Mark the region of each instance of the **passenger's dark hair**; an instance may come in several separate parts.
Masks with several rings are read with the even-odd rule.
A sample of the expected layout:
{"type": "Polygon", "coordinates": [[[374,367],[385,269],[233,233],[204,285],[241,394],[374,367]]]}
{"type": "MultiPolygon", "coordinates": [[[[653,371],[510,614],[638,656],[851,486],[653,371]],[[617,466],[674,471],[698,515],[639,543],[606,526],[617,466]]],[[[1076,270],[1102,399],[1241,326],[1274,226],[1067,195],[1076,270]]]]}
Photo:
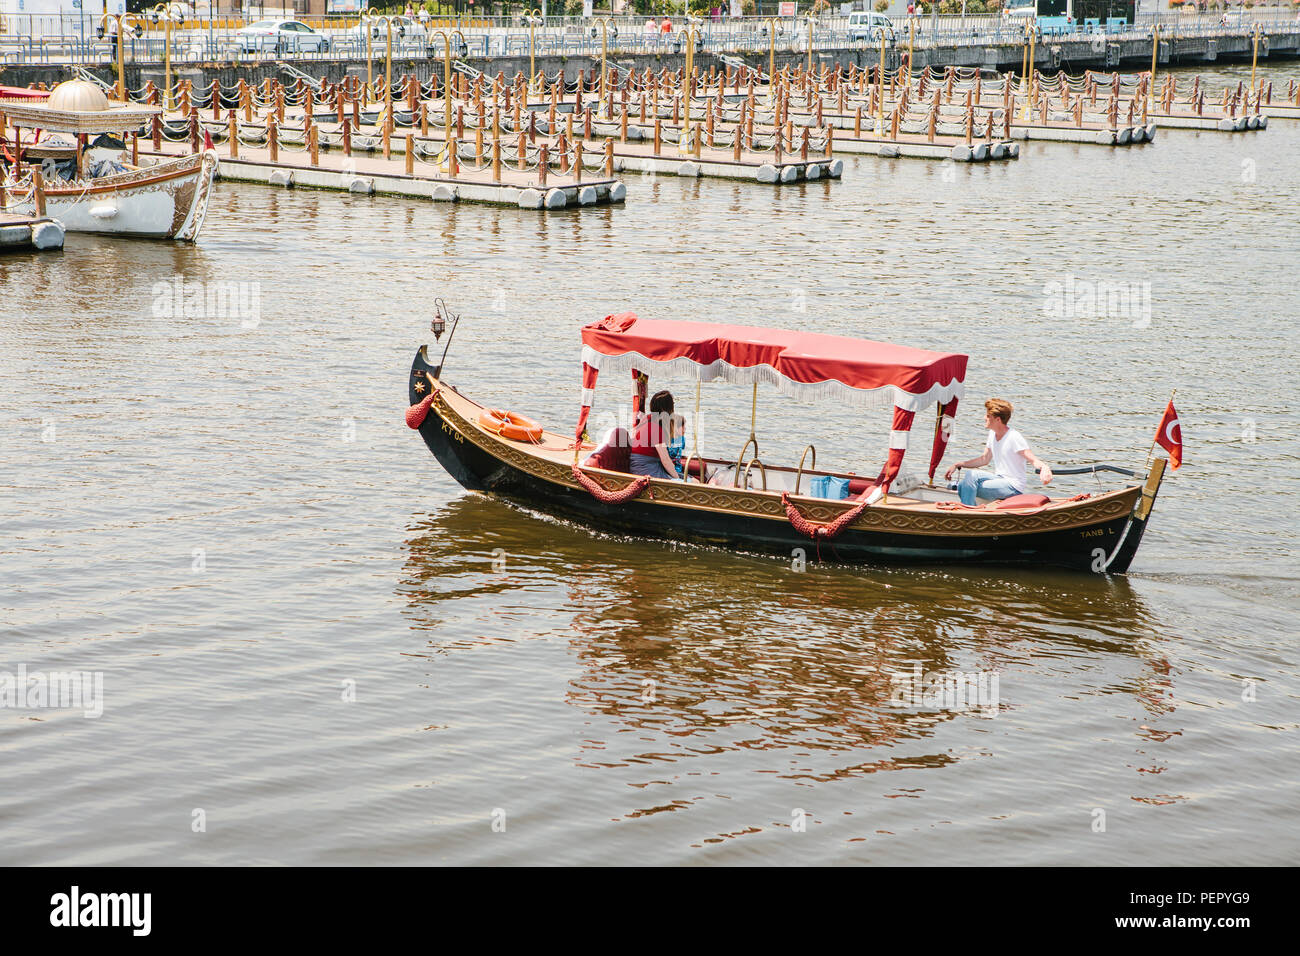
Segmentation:
{"type": "Polygon", "coordinates": [[[672,414],[674,410],[674,404],[671,392],[666,390],[662,390],[654,394],[650,400],[649,405],[649,412],[657,414],[672,414]]]}

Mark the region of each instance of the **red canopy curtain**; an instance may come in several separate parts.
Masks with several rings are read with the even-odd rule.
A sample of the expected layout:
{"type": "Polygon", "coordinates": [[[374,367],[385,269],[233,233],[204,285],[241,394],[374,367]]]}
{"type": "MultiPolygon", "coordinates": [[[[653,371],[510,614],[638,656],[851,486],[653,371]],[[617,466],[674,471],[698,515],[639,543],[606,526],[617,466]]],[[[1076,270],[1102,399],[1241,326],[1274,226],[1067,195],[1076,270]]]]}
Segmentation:
{"type": "Polygon", "coordinates": [[[909,410],[895,406],[890,436],[890,447],[887,460],[876,481],[876,485],[882,493],[887,492],[891,484],[897,477],[907,448],[909,436],[915,413],[909,410]]]}
{"type": "Polygon", "coordinates": [[[582,366],[582,401],[579,420],[576,428],[575,437],[578,444],[582,443],[586,426],[594,399],[594,391],[598,375],[598,369],[583,361],[582,366]]]}
{"type": "Polygon", "coordinates": [[[937,418],[928,473],[929,481],[933,481],[937,468],[943,457],[950,437],[958,403],[958,398],[954,397],[946,403],[939,406],[941,410],[937,418]]]}

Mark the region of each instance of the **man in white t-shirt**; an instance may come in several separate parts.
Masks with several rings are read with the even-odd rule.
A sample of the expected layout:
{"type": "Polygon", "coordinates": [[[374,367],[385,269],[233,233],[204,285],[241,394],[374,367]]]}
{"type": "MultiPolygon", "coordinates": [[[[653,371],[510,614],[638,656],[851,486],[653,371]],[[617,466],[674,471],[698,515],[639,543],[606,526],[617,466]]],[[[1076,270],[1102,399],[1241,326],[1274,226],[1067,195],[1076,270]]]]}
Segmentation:
{"type": "Polygon", "coordinates": [[[945,473],[945,479],[950,480],[955,469],[966,469],[956,487],[963,505],[974,506],[977,498],[989,500],[1000,500],[1024,493],[1026,489],[1026,462],[1039,469],[1042,482],[1045,486],[1051,482],[1053,475],[1049,466],[1035,455],[1020,432],[1007,426],[1014,407],[1007,400],[994,398],[986,401],[986,426],[989,430],[985,450],[979,457],[950,466],[945,473]],[[995,473],[968,470],[985,466],[994,463],[995,473]]]}

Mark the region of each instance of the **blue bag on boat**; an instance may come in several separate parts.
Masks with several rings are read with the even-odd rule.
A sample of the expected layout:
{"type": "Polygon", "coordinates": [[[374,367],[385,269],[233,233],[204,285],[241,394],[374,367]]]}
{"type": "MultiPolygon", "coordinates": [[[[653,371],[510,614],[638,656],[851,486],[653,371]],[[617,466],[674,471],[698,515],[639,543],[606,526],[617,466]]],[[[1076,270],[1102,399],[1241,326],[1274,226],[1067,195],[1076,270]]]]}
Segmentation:
{"type": "Polygon", "coordinates": [[[811,492],[812,496],[831,499],[844,499],[848,497],[849,489],[849,480],[832,476],[817,476],[811,480],[811,492]]]}

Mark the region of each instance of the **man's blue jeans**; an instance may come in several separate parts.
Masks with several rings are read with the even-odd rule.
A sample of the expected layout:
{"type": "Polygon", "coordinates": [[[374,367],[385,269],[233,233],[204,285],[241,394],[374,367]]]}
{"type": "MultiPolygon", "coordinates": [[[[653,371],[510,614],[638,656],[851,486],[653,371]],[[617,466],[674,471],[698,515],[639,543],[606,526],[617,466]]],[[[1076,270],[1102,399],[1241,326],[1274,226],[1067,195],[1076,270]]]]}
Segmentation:
{"type": "Polygon", "coordinates": [[[975,506],[977,497],[989,500],[1002,500],[1021,493],[1013,485],[1010,480],[987,472],[964,469],[957,489],[962,503],[969,506],[975,506]]]}

